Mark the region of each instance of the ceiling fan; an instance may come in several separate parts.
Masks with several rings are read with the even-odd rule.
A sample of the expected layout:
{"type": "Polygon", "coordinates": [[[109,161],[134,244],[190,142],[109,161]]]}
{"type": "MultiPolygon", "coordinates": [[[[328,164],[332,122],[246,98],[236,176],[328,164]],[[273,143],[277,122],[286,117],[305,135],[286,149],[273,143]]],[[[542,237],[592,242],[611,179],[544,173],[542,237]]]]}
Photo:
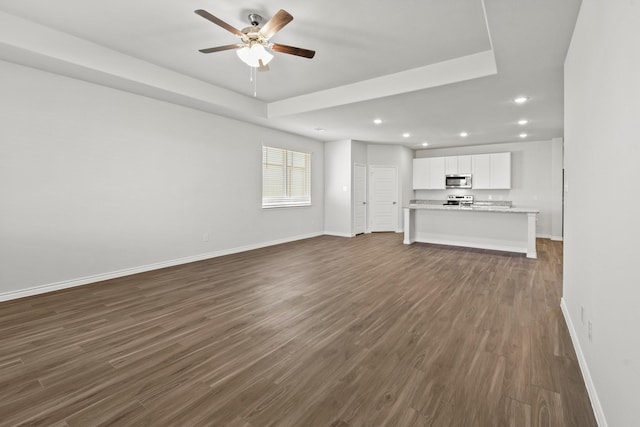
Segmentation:
{"type": "Polygon", "coordinates": [[[280,10],[260,28],[262,17],[256,13],[248,15],[251,26],[240,31],[232,26],[204,10],[198,9],[195,13],[232,33],[241,39],[241,43],[226,45],[198,50],[203,53],[210,53],[228,50],[236,50],[240,59],[248,65],[262,71],[268,70],[267,64],[274,56],[264,48],[277,52],[294,55],[306,58],[313,58],[316,51],[275,43],[270,43],[269,39],[286,25],[293,20],[293,16],[284,10],[280,10]]]}

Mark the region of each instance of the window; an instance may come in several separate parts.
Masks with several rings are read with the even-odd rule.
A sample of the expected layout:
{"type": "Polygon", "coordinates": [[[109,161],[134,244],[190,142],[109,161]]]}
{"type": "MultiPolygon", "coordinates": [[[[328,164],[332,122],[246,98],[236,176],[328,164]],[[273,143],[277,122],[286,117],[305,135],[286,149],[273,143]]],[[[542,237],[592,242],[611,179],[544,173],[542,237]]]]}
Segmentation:
{"type": "Polygon", "coordinates": [[[311,154],[270,147],[263,146],[263,191],[262,204],[264,208],[274,207],[311,205],[310,188],[310,180],[311,154]]]}

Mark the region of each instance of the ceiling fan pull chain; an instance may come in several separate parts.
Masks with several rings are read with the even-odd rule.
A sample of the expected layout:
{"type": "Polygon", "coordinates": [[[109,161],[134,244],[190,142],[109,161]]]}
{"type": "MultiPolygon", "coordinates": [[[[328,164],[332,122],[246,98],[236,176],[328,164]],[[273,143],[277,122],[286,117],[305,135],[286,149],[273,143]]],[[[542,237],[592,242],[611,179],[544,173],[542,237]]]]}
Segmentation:
{"type": "Polygon", "coordinates": [[[253,68],[252,66],[252,68],[254,75],[254,97],[257,97],[257,68],[253,68]]]}

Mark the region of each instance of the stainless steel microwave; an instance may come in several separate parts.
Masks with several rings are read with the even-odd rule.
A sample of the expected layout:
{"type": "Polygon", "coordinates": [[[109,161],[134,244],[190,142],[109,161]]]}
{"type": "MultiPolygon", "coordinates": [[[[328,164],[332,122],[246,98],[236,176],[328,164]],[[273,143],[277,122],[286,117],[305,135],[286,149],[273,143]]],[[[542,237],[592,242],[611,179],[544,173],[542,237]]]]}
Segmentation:
{"type": "Polygon", "coordinates": [[[447,189],[464,188],[472,188],[472,174],[447,174],[445,177],[445,186],[447,189]]]}

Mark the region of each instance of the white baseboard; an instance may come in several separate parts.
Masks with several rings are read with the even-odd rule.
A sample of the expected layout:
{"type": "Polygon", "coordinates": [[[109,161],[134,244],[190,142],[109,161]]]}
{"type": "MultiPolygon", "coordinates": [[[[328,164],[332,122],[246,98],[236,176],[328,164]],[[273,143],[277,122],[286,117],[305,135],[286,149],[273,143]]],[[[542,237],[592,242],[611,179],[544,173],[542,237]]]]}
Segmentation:
{"type": "Polygon", "coordinates": [[[285,243],[321,236],[324,233],[310,233],[312,234],[301,235],[239,247],[207,253],[136,267],[69,280],[18,290],[0,293],[0,302],[36,295],[59,290],[70,288],[140,273],[213,258],[285,243]]]}
{"type": "Polygon", "coordinates": [[[595,416],[599,427],[607,427],[608,425],[605,418],[604,413],[595,388],[584,354],[580,345],[574,325],[565,302],[564,298],[561,298],[561,302],[560,306],[568,328],[577,357],[581,371],[588,393],[595,416]]]}
{"type": "Polygon", "coordinates": [[[507,252],[523,253],[527,254],[527,249],[525,246],[521,247],[505,244],[485,242],[472,242],[452,239],[444,238],[435,238],[425,237],[418,234],[414,237],[414,242],[434,244],[451,246],[464,247],[479,249],[483,249],[507,252]]]}
{"type": "Polygon", "coordinates": [[[556,241],[563,241],[563,237],[561,236],[556,236],[548,234],[536,234],[536,238],[541,238],[548,239],[556,241]]]}
{"type": "Polygon", "coordinates": [[[334,236],[339,237],[354,237],[354,235],[349,233],[338,232],[328,231],[324,231],[324,235],[334,236]]]}

